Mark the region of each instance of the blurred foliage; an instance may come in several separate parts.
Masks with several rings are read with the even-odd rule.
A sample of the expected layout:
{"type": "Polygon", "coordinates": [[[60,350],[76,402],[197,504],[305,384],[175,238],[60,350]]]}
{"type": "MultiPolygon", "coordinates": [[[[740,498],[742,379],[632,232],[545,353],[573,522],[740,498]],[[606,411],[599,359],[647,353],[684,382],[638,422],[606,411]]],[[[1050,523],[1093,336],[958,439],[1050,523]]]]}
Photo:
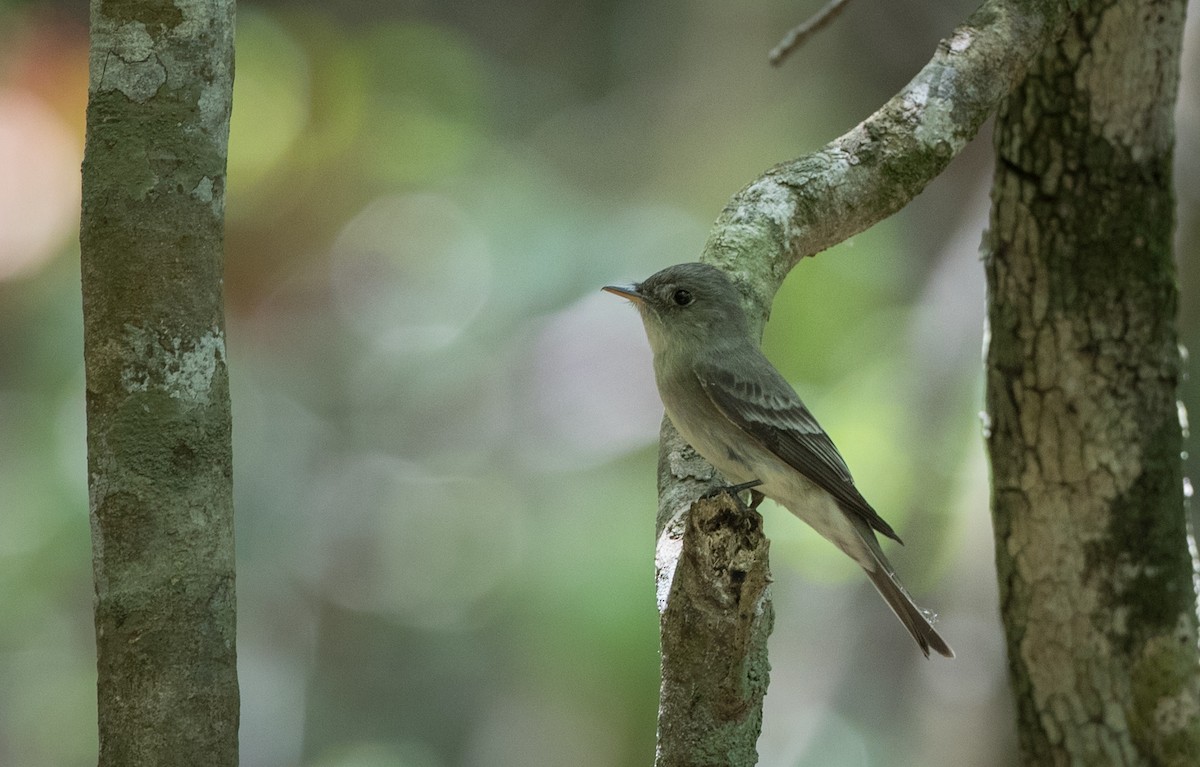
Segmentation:
{"type": "MultiPolygon", "coordinates": [[[[229,170],[226,292],[234,389],[243,765],[256,766],[646,765],[652,759],[658,670],[653,582],[654,445],[661,415],[636,314],[596,289],[698,256],[709,223],[730,195],[768,166],[814,148],[855,124],[904,83],[973,3],[902,2],[854,6],[778,72],[765,65],[766,50],[816,4],[580,3],[296,3],[241,3],[229,170]]],[[[777,298],[763,345],[835,437],[863,489],[909,543],[893,557],[920,600],[938,609],[959,659],[927,664],[854,568],[782,509],[765,509],[775,552],[777,616],[762,765],[1008,765],[1013,757],[979,425],[983,289],[975,254],[986,219],[990,155],[983,139],[901,215],[798,267],[777,298]]],[[[0,2],[0,386],[0,765],[93,764],[96,742],[76,217],[87,76],[86,13],[78,3],[0,2]]],[[[1194,19],[1179,112],[1180,247],[1184,341],[1197,336],[1200,128],[1194,19]]]]}

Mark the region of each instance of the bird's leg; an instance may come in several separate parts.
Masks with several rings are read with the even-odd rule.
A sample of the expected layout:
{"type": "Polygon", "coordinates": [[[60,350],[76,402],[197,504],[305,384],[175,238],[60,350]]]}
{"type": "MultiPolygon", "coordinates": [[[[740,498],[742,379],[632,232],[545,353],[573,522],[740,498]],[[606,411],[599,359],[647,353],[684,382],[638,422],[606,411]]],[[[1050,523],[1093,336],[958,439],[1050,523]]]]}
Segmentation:
{"type": "Polygon", "coordinates": [[[728,486],[726,489],[727,491],[735,494],[739,494],[744,491],[751,490],[761,485],[762,481],[757,479],[735,485],[728,486]]]}
{"type": "Polygon", "coordinates": [[[765,497],[762,493],[753,489],[749,489],[750,501],[749,508],[752,510],[756,510],[765,497]]]}
{"type": "Polygon", "coordinates": [[[743,505],[740,494],[746,491],[750,491],[751,502],[747,509],[752,510],[756,510],[764,496],[759,492],[753,489],[762,484],[761,480],[754,479],[750,481],[734,485],[728,485],[713,490],[705,494],[702,498],[711,498],[723,494],[729,494],[738,501],[739,505],[743,505]]]}
{"type": "Polygon", "coordinates": [[[763,498],[763,494],[753,489],[762,484],[760,480],[753,480],[748,482],[732,485],[727,485],[713,490],[700,497],[704,499],[711,499],[727,494],[739,511],[727,524],[732,523],[732,527],[748,534],[757,531],[761,532],[762,517],[756,509],[763,498]],[[741,493],[749,491],[751,501],[749,506],[743,501],[741,493]]]}

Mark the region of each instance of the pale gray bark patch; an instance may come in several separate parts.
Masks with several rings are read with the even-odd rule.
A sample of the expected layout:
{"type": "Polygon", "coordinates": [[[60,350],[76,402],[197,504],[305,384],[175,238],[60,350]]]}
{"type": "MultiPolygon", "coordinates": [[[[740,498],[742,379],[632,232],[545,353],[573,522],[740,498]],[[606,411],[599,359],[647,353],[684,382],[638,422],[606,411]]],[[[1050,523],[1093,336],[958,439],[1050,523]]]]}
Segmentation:
{"type": "Polygon", "coordinates": [[[162,63],[154,54],[155,45],[144,24],[135,21],[121,24],[103,23],[93,30],[93,35],[99,35],[99,44],[93,46],[91,55],[99,58],[99,65],[93,63],[90,76],[92,91],[117,90],[133,101],[142,102],[152,97],[167,80],[167,72],[162,63]]]}
{"type": "Polygon", "coordinates": [[[1174,140],[1174,99],[1163,101],[1158,88],[1148,88],[1136,77],[1128,77],[1129,70],[1158,71],[1164,79],[1163,89],[1177,92],[1182,36],[1173,32],[1182,29],[1186,6],[1180,2],[1146,3],[1112,2],[1098,12],[1098,27],[1088,50],[1081,53],[1076,88],[1090,94],[1089,118],[1093,128],[1109,142],[1130,148],[1132,161],[1141,162],[1172,151],[1174,140]]]}
{"type": "Polygon", "coordinates": [[[121,370],[121,381],[128,393],[144,392],[153,387],[160,389],[172,398],[181,400],[185,406],[208,406],[211,401],[213,379],[218,367],[226,362],[223,332],[214,328],[186,346],[179,337],[170,338],[167,345],[161,345],[155,332],[131,325],[125,327],[128,351],[121,356],[134,362],[121,370]]]}

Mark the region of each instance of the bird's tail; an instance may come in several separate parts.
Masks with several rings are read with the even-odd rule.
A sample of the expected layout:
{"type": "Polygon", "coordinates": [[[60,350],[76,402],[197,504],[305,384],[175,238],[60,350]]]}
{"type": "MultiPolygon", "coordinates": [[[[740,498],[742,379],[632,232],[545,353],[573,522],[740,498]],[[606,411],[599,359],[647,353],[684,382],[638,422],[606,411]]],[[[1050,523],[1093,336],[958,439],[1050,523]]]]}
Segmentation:
{"type": "Polygon", "coordinates": [[[948,658],[954,657],[954,652],[933,627],[928,614],[916,605],[896,576],[889,563],[874,539],[874,535],[868,531],[871,540],[867,542],[874,559],[875,569],[864,568],[875,587],[918,644],[927,658],[931,649],[948,658]]]}

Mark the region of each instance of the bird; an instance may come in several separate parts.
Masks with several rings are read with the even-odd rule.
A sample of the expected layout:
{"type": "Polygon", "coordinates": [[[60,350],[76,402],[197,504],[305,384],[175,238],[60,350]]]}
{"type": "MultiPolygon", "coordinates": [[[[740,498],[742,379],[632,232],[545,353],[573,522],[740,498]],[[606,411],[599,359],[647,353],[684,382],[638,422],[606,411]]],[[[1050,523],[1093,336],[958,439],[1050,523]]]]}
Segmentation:
{"type": "Polygon", "coordinates": [[[932,625],[932,616],[917,606],[902,584],[880,546],[877,533],[902,544],[900,537],[863,497],[838,449],[789,383],[763,353],[752,332],[737,288],[724,270],[699,262],[672,265],[635,284],[603,286],[603,290],[629,300],[638,309],[653,355],[655,379],[667,416],[681,436],[731,484],[746,487],[758,482],[755,491],[785,507],[856,562],[928,658],[931,650],[945,657],[955,657],[952,649],[932,625]]]}

